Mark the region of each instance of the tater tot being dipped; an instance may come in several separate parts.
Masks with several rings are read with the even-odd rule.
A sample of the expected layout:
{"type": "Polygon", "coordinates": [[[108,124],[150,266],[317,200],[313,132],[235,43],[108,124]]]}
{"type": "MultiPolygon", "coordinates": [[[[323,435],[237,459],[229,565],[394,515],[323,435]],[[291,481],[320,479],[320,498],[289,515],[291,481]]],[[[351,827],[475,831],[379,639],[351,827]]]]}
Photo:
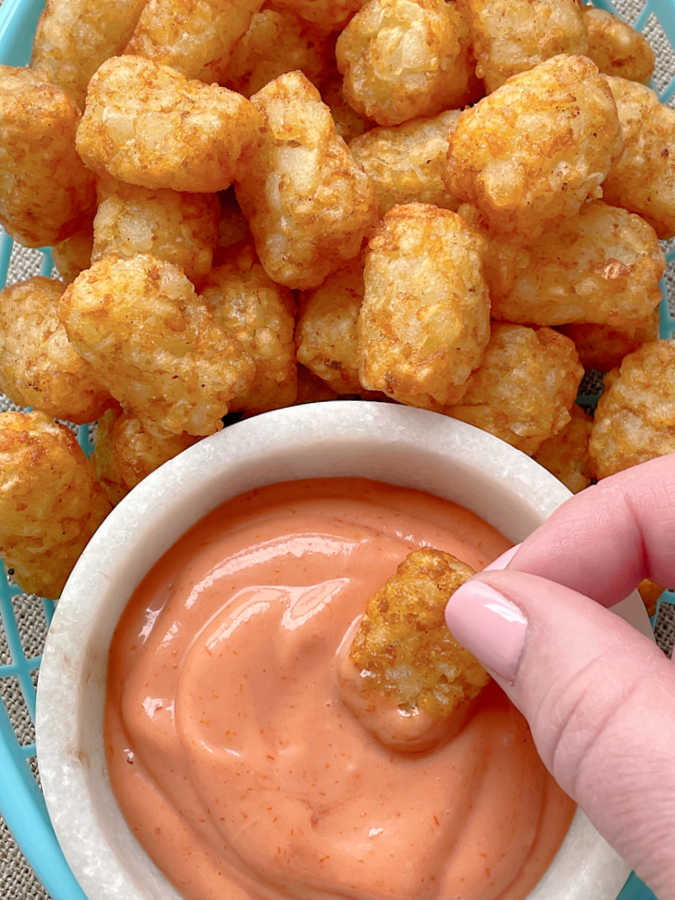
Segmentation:
{"type": "Polygon", "coordinates": [[[66,287],[62,282],[40,276],[5,287],[0,293],[0,390],[19,406],[30,406],[52,417],[82,424],[92,422],[113,402],[108,392],[98,380],[92,368],[76,351],[58,317],[58,303],[66,287]]]}
{"type": "Polygon", "coordinates": [[[262,265],[273,281],[294,289],[309,289],[322,283],[327,275],[358,255],[365,236],[374,223],[376,213],[372,189],[367,176],[356,164],[343,140],[338,136],[329,108],[322,102],[318,91],[301,72],[281,75],[251,98],[253,104],[266,118],[266,127],[263,140],[249,159],[244,178],[236,183],[237,199],[249,224],[262,265]]]}
{"type": "Polygon", "coordinates": [[[71,570],[92,535],[112,508],[94,475],[94,471],[70,430],[55,423],[43,413],[0,412],[0,552],[6,565],[14,570],[16,578],[22,590],[57,600],[71,570]]]}
{"type": "Polygon", "coordinates": [[[428,547],[411,552],[378,592],[371,597],[355,629],[348,632],[338,654],[338,674],[342,699],[365,727],[390,749],[400,752],[421,752],[453,737],[465,723],[472,702],[489,682],[489,676],[475,658],[456,641],[445,624],[444,609],[453,592],[475,573],[471,568],[450,554],[428,547]]]}
{"type": "Polygon", "coordinates": [[[183,272],[175,266],[144,254],[126,259],[112,254],[96,262],[70,285],[60,301],[59,315],[74,346],[91,365],[98,378],[127,412],[140,420],[145,428],[201,436],[218,431],[233,399],[251,385],[255,367],[235,338],[225,333],[212,316],[183,272]]]}
{"type": "Polygon", "coordinates": [[[460,404],[446,408],[445,413],[491,433],[530,455],[534,455],[546,439],[558,434],[570,421],[572,408],[584,373],[572,341],[549,328],[534,329],[516,325],[493,323],[491,337],[481,365],[471,377],[460,404]]]}
{"type": "Polygon", "coordinates": [[[480,365],[490,334],[489,318],[490,302],[482,267],[484,243],[480,236],[455,213],[432,206],[414,203],[395,207],[386,214],[365,255],[364,298],[359,320],[360,381],[364,388],[382,391],[396,400],[413,405],[432,407],[458,402],[464,394],[471,372],[480,365]]]}
{"type": "Polygon", "coordinates": [[[343,91],[348,102],[359,113],[383,126],[397,125],[419,116],[433,116],[444,110],[461,107],[471,99],[476,90],[470,46],[469,24],[458,6],[445,0],[370,0],[355,16],[339,37],[336,46],[337,67],[344,77],[343,91]]]}
{"type": "Polygon", "coordinates": [[[65,92],[48,81],[44,75],[27,69],[0,66],[0,223],[11,237],[28,247],[49,246],[65,239],[77,231],[83,220],[92,215],[95,207],[95,184],[91,173],[84,166],[75,149],[75,135],[80,119],[78,110],[65,92]]]}
{"type": "Polygon", "coordinates": [[[226,189],[242,170],[243,158],[260,137],[261,117],[245,97],[221,87],[187,79],[173,68],[134,56],[122,56],[107,60],[90,80],[85,113],[77,131],[77,151],[87,166],[99,176],[107,174],[122,181],[152,189],[169,188],[176,191],[213,192],[226,189]]]}
{"type": "Polygon", "coordinates": [[[577,213],[586,199],[597,191],[622,149],[622,139],[615,102],[605,80],[590,59],[574,56],[557,56],[513,78],[462,114],[450,138],[445,181],[451,194],[476,206],[492,231],[504,234],[520,234],[525,241],[536,237],[562,219],[577,213]]]}

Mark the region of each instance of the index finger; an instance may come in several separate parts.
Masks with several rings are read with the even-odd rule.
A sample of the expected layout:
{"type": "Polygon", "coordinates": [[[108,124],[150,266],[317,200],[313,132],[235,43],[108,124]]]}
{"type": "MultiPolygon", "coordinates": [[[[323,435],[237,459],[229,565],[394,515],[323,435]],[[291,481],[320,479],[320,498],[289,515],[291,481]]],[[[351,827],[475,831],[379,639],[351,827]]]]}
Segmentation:
{"type": "Polygon", "coordinates": [[[509,568],[549,579],[591,597],[604,606],[611,606],[625,597],[644,577],[662,584],[675,584],[675,453],[635,467],[608,478],[567,501],[549,520],[524,541],[510,563],[509,568]]]}

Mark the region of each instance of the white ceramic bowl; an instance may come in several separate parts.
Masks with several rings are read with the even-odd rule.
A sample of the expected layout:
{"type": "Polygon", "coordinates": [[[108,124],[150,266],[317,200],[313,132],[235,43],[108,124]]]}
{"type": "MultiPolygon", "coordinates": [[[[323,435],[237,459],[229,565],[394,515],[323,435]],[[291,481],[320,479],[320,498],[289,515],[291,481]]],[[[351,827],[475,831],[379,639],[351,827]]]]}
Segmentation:
{"type": "MultiPolygon", "coordinates": [[[[41,666],[37,703],[37,752],[45,798],[56,833],[72,870],[91,900],[177,900],[178,895],[135,840],[120,813],[107,778],[102,731],[108,649],[116,624],[133,590],[157,559],[196,521],[229,498],[260,485],[304,477],[361,476],[425,490],[468,507],[515,542],[522,540],[570,495],[555,478],[522,453],[476,428],[427,411],[380,403],[332,402],[287,408],[243,421],[195,445],[148,477],[117,506],[92,539],[68,581],[51,626],[41,666]]],[[[628,868],[579,811],[555,860],[528,900],[614,900],[628,874],[628,868]]],[[[638,596],[633,595],[621,604],[625,615],[648,634],[650,627],[638,596]]]]}

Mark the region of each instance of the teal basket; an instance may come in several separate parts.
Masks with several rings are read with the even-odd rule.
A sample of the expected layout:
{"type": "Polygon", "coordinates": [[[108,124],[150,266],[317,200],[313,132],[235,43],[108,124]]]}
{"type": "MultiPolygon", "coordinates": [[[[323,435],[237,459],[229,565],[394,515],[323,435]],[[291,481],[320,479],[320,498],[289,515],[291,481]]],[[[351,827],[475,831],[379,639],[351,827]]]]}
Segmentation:
{"type": "MultiPolygon", "coordinates": [[[[0,813],[5,819],[23,852],[45,887],[55,900],[87,900],[69,869],[53,832],[42,794],[29,763],[35,755],[35,744],[22,744],[14,731],[4,702],[0,702],[0,813]]],[[[12,664],[0,665],[0,679],[12,679],[19,684],[27,708],[33,723],[35,715],[35,682],[41,656],[25,654],[13,600],[21,591],[9,583],[0,564],[0,615],[12,664]]],[[[26,65],[29,61],[33,36],[45,0],[4,0],[0,9],[0,63],[10,65],[26,65]]],[[[655,16],[668,38],[671,47],[675,48],[675,0],[647,0],[634,26],[648,33],[655,16]]],[[[672,314],[669,309],[664,279],[661,313],[661,333],[664,338],[675,335],[675,290],[671,288],[672,314]]],[[[633,874],[620,894],[620,900],[653,900],[654,896],[633,874]]],[[[4,286],[7,276],[13,241],[0,230],[0,288],[4,286]]],[[[660,89],[661,101],[669,101],[675,93],[675,76],[660,89]]],[[[53,272],[50,250],[43,249],[41,273],[48,276],[53,272]]],[[[91,450],[87,425],[79,428],[79,441],[88,454],[91,450]]],[[[54,610],[52,602],[35,600],[43,603],[45,617],[48,623],[54,610]]],[[[669,272],[675,272],[675,249],[667,254],[669,272]]],[[[675,594],[666,593],[659,602],[675,603],[675,594]]],[[[614,11],[611,3],[597,0],[596,5],[614,11]]]]}

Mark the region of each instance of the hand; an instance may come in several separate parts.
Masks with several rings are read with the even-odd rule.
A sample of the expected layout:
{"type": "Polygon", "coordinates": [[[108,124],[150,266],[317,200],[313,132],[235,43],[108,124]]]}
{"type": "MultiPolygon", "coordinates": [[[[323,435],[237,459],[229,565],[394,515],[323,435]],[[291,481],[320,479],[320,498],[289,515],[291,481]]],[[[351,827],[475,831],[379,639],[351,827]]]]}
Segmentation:
{"type": "Polygon", "coordinates": [[[457,590],[446,608],[446,619],[451,632],[482,662],[527,719],[543,762],[564,790],[583,808],[590,820],[662,900],[675,899],[675,666],[656,645],[607,609],[627,595],[645,577],[662,584],[675,584],[675,453],[623,472],[572,498],[523,543],[457,590]]]}

